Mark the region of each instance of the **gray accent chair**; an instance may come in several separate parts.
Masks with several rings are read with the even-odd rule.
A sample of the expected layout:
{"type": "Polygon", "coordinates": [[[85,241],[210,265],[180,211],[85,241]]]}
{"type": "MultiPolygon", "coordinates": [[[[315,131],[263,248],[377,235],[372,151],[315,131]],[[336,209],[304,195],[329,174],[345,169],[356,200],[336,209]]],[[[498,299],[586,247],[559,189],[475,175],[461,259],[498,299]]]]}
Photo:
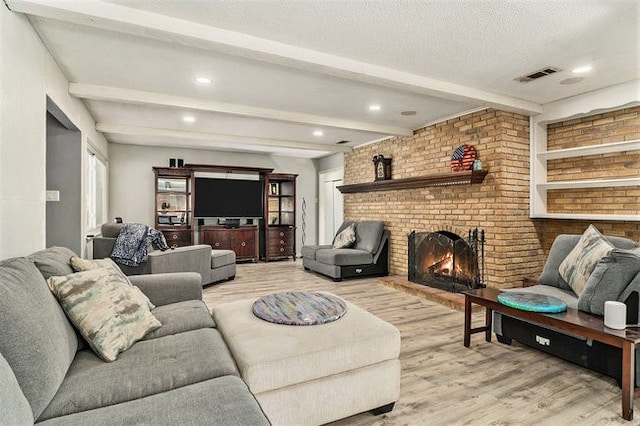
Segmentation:
{"type": "MultiPolygon", "coordinates": [[[[586,290],[578,297],[560,275],[559,271],[560,265],[577,244],[582,235],[565,235],[560,235],[554,240],[542,272],[535,285],[523,288],[508,289],[504,291],[517,291],[548,295],[561,299],[571,308],[588,312],[597,315],[603,315],[603,308],[605,300],[614,300],[630,303],[629,296],[634,292],[640,292],[640,265],[638,249],[639,245],[630,239],[618,237],[605,237],[616,248],[598,264],[591,275],[598,281],[597,290],[590,293],[586,290]],[[612,268],[608,267],[613,263],[617,264],[612,268]]],[[[499,342],[509,344],[514,340],[558,357],[617,379],[620,384],[621,378],[621,349],[529,321],[519,319],[494,311],[492,326],[499,342]]],[[[636,350],[636,386],[640,385],[640,350],[636,350]]],[[[638,314],[639,308],[637,301],[634,306],[629,305],[628,310],[634,309],[638,314]]]]}
{"type": "Polygon", "coordinates": [[[330,277],[337,282],[347,278],[374,276],[386,276],[389,272],[389,232],[383,229],[385,224],[381,221],[345,221],[338,230],[336,235],[350,225],[355,223],[356,242],[350,247],[337,249],[330,245],[311,245],[303,246],[301,250],[304,270],[313,271],[330,277]]]}
{"type": "Polygon", "coordinates": [[[132,276],[129,280],[144,292],[157,307],[151,311],[163,325],[123,353],[113,363],[100,360],[77,333],[48,287],[45,278],[73,273],[68,259],[75,254],[68,249],[56,247],[38,252],[26,257],[0,261],[0,400],[1,424],[22,425],[117,425],[146,424],[270,425],[269,421],[245,383],[239,376],[235,361],[202,299],[201,278],[195,273],[160,274],[132,276]]]}
{"type": "MultiPolygon", "coordinates": [[[[132,267],[124,265],[119,265],[126,275],[135,275],[180,272],[196,272],[200,274],[202,285],[228,280],[234,280],[236,272],[236,254],[230,250],[212,250],[210,245],[202,244],[183,247],[179,247],[165,251],[155,250],[150,247],[148,261],[136,267],[132,267]]],[[[93,239],[93,259],[99,259],[110,257],[115,243],[123,224],[113,223],[106,223],[101,226],[101,235],[93,239]]]]}

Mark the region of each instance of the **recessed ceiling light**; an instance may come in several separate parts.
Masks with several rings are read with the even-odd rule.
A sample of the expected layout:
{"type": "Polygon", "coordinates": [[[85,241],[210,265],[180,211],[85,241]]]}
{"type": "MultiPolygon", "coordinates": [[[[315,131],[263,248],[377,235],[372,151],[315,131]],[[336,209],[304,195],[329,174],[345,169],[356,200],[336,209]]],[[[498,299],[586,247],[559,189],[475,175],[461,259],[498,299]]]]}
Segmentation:
{"type": "Polygon", "coordinates": [[[195,80],[197,83],[204,84],[209,84],[213,81],[210,78],[202,76],[198,76],[200,77],[196,77],[195,80]]]}
{"type": "Polygon", "coordinates": [[[324,132],[320,130],[316,130],[313,132],[313,136],[318,137],[319,137],[323,136],[324,132]]]}
{"type": "Polygon", "coordinates": [[[194,123],[195,121],[195,117],[191,116],[183,116],[183,121],[187,123],[194,123]]]}
{"type": "Polygon", "coordinates": [[[575,68],[572,71],[573,73],[578,74],[586,73],[592,70],[592,66],[588,65],[587,66],[583,66],[575,68]]]}
{"type": "Polygon", "coordinates": [[[563,85],[568,85],[575,84],[580,82],[585,79],[582,77],[571,77],[573,78],[569,78],[561,80],[559,83],[563,85]]]}
{"type": "Polygon", "coordinates": [[[373,105],[369,105],[368,109],[370,110],[368,111],[379,111],[381,110],[381,106],[377,104],[371,104],[373,105]]]}
{"type": "Polygon", "coordinates": [[[406,110],[408,111],[402,111],[400,114],[403,116],[414,116],[416,115],[416,111],[410,110],[406,110]]]}

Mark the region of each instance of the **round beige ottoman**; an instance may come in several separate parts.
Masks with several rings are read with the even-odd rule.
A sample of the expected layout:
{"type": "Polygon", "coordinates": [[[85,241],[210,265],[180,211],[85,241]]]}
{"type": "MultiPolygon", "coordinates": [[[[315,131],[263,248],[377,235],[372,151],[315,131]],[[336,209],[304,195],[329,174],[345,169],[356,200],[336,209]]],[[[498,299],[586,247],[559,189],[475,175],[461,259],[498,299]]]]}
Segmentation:
{"type": "Polygon", "coordinates": [[[338,320],[327,324],[308,326],[297,326],[274,324],[255,317],[252,311],[253,298],[214,306],[212,312],[217,325],[232,353],[240,373],[273,425],[319,425],[369,410],[389,411],[399,396],[400,386],[400,333],[394,326],[348,302],[346,314],[338,320]]]}

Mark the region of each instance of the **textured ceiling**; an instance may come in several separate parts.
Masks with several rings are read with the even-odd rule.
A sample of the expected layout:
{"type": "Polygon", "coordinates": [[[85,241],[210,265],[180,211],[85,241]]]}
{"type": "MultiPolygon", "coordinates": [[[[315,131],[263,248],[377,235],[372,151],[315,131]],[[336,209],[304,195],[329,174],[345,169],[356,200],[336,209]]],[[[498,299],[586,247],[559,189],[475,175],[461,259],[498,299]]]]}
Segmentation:
{"type": "Polygon", "coordinates": [[[133,0],[51,2],[53,7],[42,7],[40,0],[6,0],[11,9],[26,13],[69,80],[80,85],[75,95],[84,99],[96,121],[105,127],[107,140],[118,143],[209,147],[213,149],[238,149],[314,158],[336,151],[336,141],[347,140],[354,146],[390,135],[405,135],[426,124],[488,105],[531,114],[541,113],[546,103],[640,78],[639,2],[632,0],[563,0],[315,1],[209,1],[133,0]],[[513,79],[546,66],[559,67],[564,71],[523,85],[513,79]],[[587,63],[594,68],[578,84],[560,85],[561,80],[576,76],[570,70],[587,63]],[[195,75],[207,75],[214,80],[208,87],[192,83],[195,75]],[[181,120],[184,114],[192,115],[196,122],[187,124],[181,120]],[[116,93],[119,88],[137,91],[120,96],[116,93]],[[380,104],[380,111],[368,111],[368,104],[380,104]],[[414,116],[399,115],[406,110],[417,111],[414,116]],[[315,130],[323,130],[323,137],[312,136],[315,130]],[[240,144],[236,138],[245,136],[249,142],[240,144]]]}

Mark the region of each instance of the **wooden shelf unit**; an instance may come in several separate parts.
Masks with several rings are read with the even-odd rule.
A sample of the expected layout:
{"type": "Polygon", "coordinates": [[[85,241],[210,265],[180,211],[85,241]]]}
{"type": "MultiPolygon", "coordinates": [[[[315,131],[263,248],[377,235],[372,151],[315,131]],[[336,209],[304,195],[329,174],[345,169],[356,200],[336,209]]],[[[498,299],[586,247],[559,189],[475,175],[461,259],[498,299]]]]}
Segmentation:
{"type": "Polygon", "coordinates": [[[265,211],[264,215],[265,221],[265,261],[278,259],[291,258],[295,261],[296,255],[295,247],[296,235],[296,174],[271,173],[266,176],[265,185],[265,211]]]}
{"type": "Polygon", "coordinates": [[[158,230],[163,232],[169,246],[174,247],[193,245],[193,196],[194,174],[192,170],[185,168],[177,168],[153,167],[155,179],[154,202],[155,207],[154,220],[154,227],[158,230]]]}

